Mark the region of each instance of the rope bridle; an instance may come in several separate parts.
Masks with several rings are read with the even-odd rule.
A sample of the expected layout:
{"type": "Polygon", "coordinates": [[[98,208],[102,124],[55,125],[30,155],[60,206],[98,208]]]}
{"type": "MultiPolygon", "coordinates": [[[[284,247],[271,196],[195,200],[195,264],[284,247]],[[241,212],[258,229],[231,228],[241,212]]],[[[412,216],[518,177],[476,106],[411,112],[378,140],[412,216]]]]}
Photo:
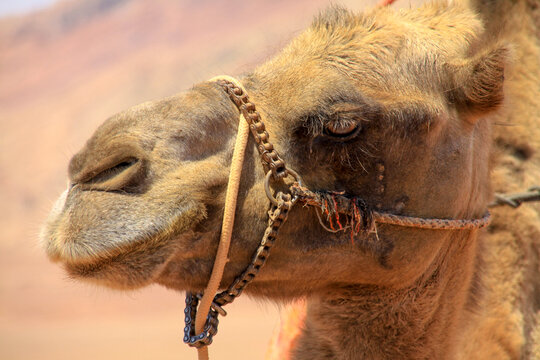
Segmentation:
{"type": "Polygon", "coordinates": [[[217,331],[219,314],[226,316],[223,306],[233,301],[254,278],[265,263],[278,234],[279,229],[287,219],[289,211],[296,202],[300,201],[306,206],[314,207],[322,226],[327,230],[333,232],[350,230],[352,240],[359,232],[376,232],[376,224],[380,223],[424,229],[459,230],[472,230],[486,227],[490,222],[490,214],[488,210],[481,218],[471,219],[446,219],[413,217],[372,210],[362,199],[342,193],[325,191],[315,192],[303,186],[300,176],[286,165],[269,140],[269,135],[254,104],[250,101],[244,88],[238,80],[227,76],[222,76],[211,79],[220,85],[237,107],[240,113],[240,119],[227,190],[221,236],[211,276],[204,293],[195,294],[188,292],[186,296],[184,342],[198,349],[199,360],[208,359],[208,347],[217,331]],[[227,289],[216,295],[228,257],[228,251],[232,233],[238,191],[245,150],[250,131],[255,141],[266,174],[264,186],[266,194],[270,202],[270,208],[268,212],[268,225],[248,267],[239,275],[227,289]],[[270,188],[270,181],[281,181],[290,176],[295,180],[288,187],[288,192],[277,191],[274,195],[270,188]],[[325,216],[329,227],[323,222],[325,216]]]}

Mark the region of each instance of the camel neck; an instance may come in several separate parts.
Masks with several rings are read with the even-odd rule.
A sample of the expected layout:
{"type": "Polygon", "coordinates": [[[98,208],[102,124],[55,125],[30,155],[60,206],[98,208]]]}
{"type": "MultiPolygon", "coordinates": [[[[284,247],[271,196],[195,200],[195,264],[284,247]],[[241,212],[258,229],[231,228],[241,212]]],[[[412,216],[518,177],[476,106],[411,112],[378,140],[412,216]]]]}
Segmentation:
{"type": "Polygon", "coordinates": [[[309,299],[304,331],[300,336],[292,358],[296,360],[315,359],[453,359],[452,349],[460,337],[456,330],[462,321],[466,320],[466,312],[474,291],[473,284],[475,236],[469,236],[462,240],[473,243],[454,245],[447,256],[461,249],[461,259],[444,257],[426,275],[412,286],[395,290],[386,289],[375,286],[364,286],[352,285],[335,288],[320,296],[309,299]],[[462,254],[465,248],[469,254],[462,254]]]}

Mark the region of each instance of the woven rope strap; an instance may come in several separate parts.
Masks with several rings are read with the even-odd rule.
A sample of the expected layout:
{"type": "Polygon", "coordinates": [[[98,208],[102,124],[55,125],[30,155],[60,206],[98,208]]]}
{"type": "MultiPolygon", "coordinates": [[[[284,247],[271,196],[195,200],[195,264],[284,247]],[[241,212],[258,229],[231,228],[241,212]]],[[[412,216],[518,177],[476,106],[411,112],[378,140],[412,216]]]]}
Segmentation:
{"type": "MultiPolygon", "coordinates": [[[[371,230],[375,223],[381,223],[409,227],[424,229],[465,230],[479,229],[488,226],[491,220],[491,216],[488,210],[481,218],[469,219],[456,219],[424,218],[402,215],[393,214],[369,209],[363,200],[356,197],[351,197],[347,196],[342,193],[332,192],[315,192],[310,190],[305,187],[295,184],[291,189],[296,197],[307,206],[312,206],[320,208],[322,213],[326,214],[328,221],[335,217],[339,222],[339,214],[343,214],[352,219],[352,224],[344,227],[340,226],[337,230],[343,230],[346,228],[352,227],[354,233],[364,230],[371,230]],[[356,223],[359,227],[355,226],[356,223]]],[[[335,232],[334,228],[330,230],[335,232]]]]}
{"type": "Polygon", "coordinates": [[[467,230],[483,228],[489,225],[491,218],[489,211],[486,212],[482,218],[472,219],[446,219],[413,217],[373,211],[373,217],[376,222],[395,225],[418,228],[425,229],[467,230]]]}

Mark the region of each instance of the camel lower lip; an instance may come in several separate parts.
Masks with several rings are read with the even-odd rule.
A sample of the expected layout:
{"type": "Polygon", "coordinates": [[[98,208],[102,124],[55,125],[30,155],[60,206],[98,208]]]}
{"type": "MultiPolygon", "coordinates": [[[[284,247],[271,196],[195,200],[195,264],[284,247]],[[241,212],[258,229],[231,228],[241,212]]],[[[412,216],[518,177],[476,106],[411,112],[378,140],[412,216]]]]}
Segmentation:
{"type": "Polygon", "coordinates": [[[60,246],[60,241],[52,241],[47,244],[47,253],[50,260],[54,262],[59,262],[70,266],[94,264],[98,261],[105,261],[126,250],[124,249],[113,248],[109,249],[93,249],[83,244],[71,243],[63,242],[60,246]]]}
{"type": "Polygon", "coordinates": [[[128,289],[132,289],[147,285],[153,281],[164,269],[175,253],[175,246],[173,242],[162,243],[151,246],[138,246],[140,242],[129,249],[123,249],[118,253],[113,255],[107,254],[90,262],[80,262],[64,261],[63,265],[70,277],[91,282],[113,288],[128,289]]]}

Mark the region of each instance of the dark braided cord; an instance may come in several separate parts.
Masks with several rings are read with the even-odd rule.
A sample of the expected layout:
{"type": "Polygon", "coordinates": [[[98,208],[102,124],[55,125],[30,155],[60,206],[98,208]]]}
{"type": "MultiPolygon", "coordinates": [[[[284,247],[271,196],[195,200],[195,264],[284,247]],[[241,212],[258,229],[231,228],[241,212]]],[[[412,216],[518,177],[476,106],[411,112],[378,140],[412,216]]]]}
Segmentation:
{"type": "Polygon", "coordinates": [[[226,313],[221,307],[233,302],[242,292],[249,283],[253,280],[260,270],[265,264],[270,254],[270,251],[276,240],[280,228],[286,221],[290,210],[293,205],[291,195],[280,192],[276,196],[278,204],[272,205],[268,213],[268,225],[258,247],[253,255],[251,263],[248,266],[233,282],[226,290],[220,293],[215,296],[202,333],[198,334],[195,333],[195,319],[197,311],[197,305],[202,294],[198,294],[186,293],[186,300],[184,337],[183,341],[190,346],[198,348],[212,344],[213,337],[217,332],[219,314],[226,315],[226,313]]]}
{"type": "MultiPolygon", "coordinates": [[[[202,294],[186,293],[184,342],[193,347],[200,348],[211,344],[213,336],[217,333],[218,319],[218,314],[227,315],[222,306],[232,302],[256,276],[269,257],[270,251],[276,239],[279,229],[287,219],[288,213],[294,202],[291,195],[279,191],[276,196],[271,198],[271,208],[268,212],[268,226],[254,255],[251,262],[241,275],[240,274],[226,290],[218,294],[214,298],[202,333],[196,334],[194,320],[197,314],[197,307],[202,294]]],[[[275,180],[283,179],[290,174],[284,161],[279,155],[269,140],[269,135],[261,118],[254,104],[250,102],[249,98],[242,88],[231,81],[224,79],[215,80],[227,93],[247,122],[258,149],[264,170],[275,180]]]]}
{"type": "Polygon", "coordinates": [[[275,149],[273,145],[269,140],[270,136],[265,127],[260,115],[256,109],[255,104],[251,102],[247,94],[240,88],[233,83],[225,79],[221,79],[216,81],[227,93],[231,99],[245,118],[249,125],[253,137],[257,145],[257,148],[260,155],[265,174],[272,170],[274,180],[284,178],[288,176],[288,171],[284,161],[275,149]]]}

